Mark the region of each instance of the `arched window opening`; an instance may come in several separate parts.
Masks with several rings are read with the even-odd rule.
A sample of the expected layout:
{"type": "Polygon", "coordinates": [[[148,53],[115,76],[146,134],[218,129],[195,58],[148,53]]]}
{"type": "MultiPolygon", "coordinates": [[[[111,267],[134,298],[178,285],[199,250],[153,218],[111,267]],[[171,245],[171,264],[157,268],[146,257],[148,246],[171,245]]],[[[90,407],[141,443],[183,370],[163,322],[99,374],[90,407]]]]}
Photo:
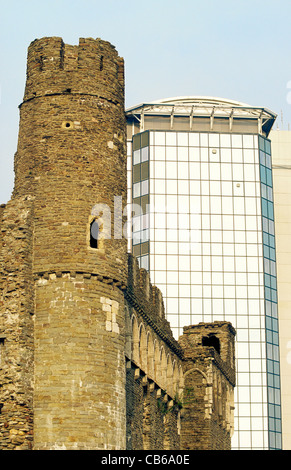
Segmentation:
{"type": "Polygon", "coordinates": [[[91,222],[90,227],[90,247],[96,249],[98,248],[98,242],[100,229],[99,222],[99,221],[95,219],[91,222]]]}
{"type": "Polygon", "coordinates": [[[216,351],[220,354],[220,342],[218,338],[214,335],[208,335],[210,336],[203,337],[202,340],[202,345],[205,346],[214,347],[216,351]]]}

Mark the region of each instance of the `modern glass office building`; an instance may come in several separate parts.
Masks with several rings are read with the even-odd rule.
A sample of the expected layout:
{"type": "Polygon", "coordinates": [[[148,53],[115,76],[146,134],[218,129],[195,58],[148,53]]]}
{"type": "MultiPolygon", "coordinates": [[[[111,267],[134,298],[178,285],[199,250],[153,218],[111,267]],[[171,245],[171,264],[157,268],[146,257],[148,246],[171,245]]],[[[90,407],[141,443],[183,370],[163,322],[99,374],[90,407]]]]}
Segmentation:
{"type": "Polygon", "coordinates": [[[129,202],[133,204],[131,251],[139,258],[140,266],[150,271],[151,279],[163,292],[167,317],[177,339],[185,325],[220,320],[231,321],[237,331],[236,350],[237,381],[235,407],[235,431],[232,444],[233,449],[281,449],[281,425],[280,380],[275,242],[272,180],[271,147],[268,135],[277,116],[271,111],[232,101],[203,97],[185,97],[138,105],[127,110],[129,202]]]}

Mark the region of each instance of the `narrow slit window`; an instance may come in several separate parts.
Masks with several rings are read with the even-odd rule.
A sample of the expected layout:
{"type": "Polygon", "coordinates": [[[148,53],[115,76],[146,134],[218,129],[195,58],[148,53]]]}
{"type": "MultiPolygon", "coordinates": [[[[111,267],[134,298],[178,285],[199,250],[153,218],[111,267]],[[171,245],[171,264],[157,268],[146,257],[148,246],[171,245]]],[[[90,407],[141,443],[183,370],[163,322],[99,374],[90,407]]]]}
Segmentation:
{"type": "Polygon", "coordinates": [[[104,70],[103,69],[103,56],[101,56],[100,59],[100,71],[104,70]]]}
{"type": "Polygon", "coordinates": [[[4,361],[4,345],[5,339],[4,337],[0,337],[0,366],[3,365],[4,361]]]}
{"type": "Polygon", "coordinates": [[[98,242],[100,229],[99,224],[99,223],[96,219],[92,221],[90,225],[90,247],[96,249],[98,248],[98,242]]]}

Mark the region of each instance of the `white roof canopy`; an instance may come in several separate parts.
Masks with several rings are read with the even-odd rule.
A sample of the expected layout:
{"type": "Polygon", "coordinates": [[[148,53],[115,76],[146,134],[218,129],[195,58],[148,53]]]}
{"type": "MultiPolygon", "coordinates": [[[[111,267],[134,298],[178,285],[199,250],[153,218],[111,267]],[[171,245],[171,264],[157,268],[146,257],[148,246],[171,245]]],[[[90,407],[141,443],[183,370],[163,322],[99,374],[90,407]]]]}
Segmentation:
{"type": "Polygon", "coordinates": [[[129,108],[125,111],[127,116],[135,116],[141,123],[141,127],[145,115],[160,115],[174,117],[189,116],[191,120],[196,117],[209,117],[212,121],[216,118],[228,118],[230,121],[230,126],[233,119],[239,118],[242,119],[252,119],[258,121],[258,132],[262,134],[262,131],[268,135],[273,125],[277,115],[266,108],[251,106],[247,104],[231,100],[214,97],[192,96],[177,97],[160,100],[149,103],[143,103],[129,108]]]}

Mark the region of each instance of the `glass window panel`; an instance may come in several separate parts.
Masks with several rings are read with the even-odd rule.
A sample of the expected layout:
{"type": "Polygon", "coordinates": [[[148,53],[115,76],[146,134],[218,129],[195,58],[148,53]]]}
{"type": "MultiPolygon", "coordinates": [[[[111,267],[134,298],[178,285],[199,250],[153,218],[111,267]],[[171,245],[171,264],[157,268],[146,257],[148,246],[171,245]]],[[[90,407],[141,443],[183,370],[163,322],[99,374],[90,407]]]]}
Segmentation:
{"type": "Polygon", "coordinates": [[[255,181],[255,178],[254,165],[248,164],[244,164],[244,177],[246,181],[255,181]]]}
{"type": "Polygon", "coordinates": [[[200,136],[200,146],[203,147],[208,147],[208,134],[204,133],[201,133],[200,136]]]}
{"type": "Polygon", "coordinates": [[[178,298],[167,298],[167,312],[170,313],[178,313],[178,298]]]}
{"type": "Polygon", "coordinates": [[[147,254],[146,256],[142,256],[140,259],[140,267],[144,269],[149,270],[149,257],[147,254]]]}
{"type": "Polygon", "coordinates": [[[188,256],[179,255],[179,267],[180,269],[185,271],[186,270],[190,270],[190,260],[188,256]]]}
{"type": "Polygon", "coordinates": [[[220,196],[221,194],[221,185],[220,181],[212,181],[210,184],[210,193],[211,195],[220,196]]]}
{"type": "Polygon", "coordinates": [[[224,195],[228,196],[232,196],[233,192],[233,184],[231,182],[227,182],[223,181],[219,184],[221,184],[221,194],[224,195]]]}
{"type": "Polygon", "coordinates": [[[233,212],[233,199],[230,197],[223,197],[221,198],[222,206],[222,213],[225,214],[232,214],[233,212]]]}
{"type": "Polygon", "coordinates": [[[144,162],[148,160],[149,158],[149,147],[145,147],[141,149],[141,162],[144,162]]]}
{"type": "Polygon", "coordinates": [[[243,147],[246,148],[253,148],[254,145],[253,140],[253,136],[251,135],[243,135],[243,147]]]}
{"type": "Polygon", "coordinates": [[[200,182],[198,181],[190,181],[189,184],[189,194],[194,195],[200,195],[200,182]]]}
{"type": "Polygon", "coordinates": [[[223,242],[226,243],[233,243],[234,241],[234,232],[229,230],[230,231],[223,231],[223,242]]]}
{"type": "Polygon", "coordinates": [[[208,195],[210,194],[209,181],[201,181],[201,194],[204,195],[208,195]]]}
{"type": "Polygon", "coordinates": [[[219,256],[212,256],[212,270],[215,271],[223,271],[223,258],[219,256]]]}
{"type": "MultiPolygon", "coordinates": [[[[237,299],[237,313],[240,315],[246,315],[248,312],[248,307],[247,300],[245,299],[237,299]]],[[[248,337],[245,339],[248,340],[248,337]]],[[[240,337],[241,339],[241,335],[240,333],[240,337]]],[[[248,334],[245,335],[248,336],[248,334]]],[[[242,340],[244,340],[243,338],[242,340]]]]}
{"type": "MultiPolygon", "coordinates": [[[[223,252],[225,256],[234,256],[234,245],[231,243],[225,243],[223,247],[223,252]]],[[[225,240],[225,237],[224,238],[225,240]]]]}
{"type": "Polygon", "coordinates": [[[210,197],[210,201],[211,213],[221,214],[221,198],[216,196],[212,196],[210,197]]]}
{"type": "Polygon", "coordinates": [[[167,179],[166,184],[166,190],[168,194],[177,194],[177,180],[175,180],[167,179]]]}
{"type": "Polygon", "coordinates": [[[157,147],[156,145],[155,150],[155,160],[165,160],[165,147],[157,147]]]}
{"type": "Polygon", "coordinates": [[[238,256],[237,256],[235,261],[236,271],[241,272],[245,272],[246,270],[246,257],[238,256]]]}
{"type": "Polygon", "coordinates": [[[133,184],[133,198],[139,197],[140,195],[140,183],[137,183],[133,184]]]}
{"type": "Polygon", "coordinates": [[[160,212],[164,213],[166,210],[166,197],[163,195],[155,195],[154,198],[154,200],[151,199],[151,209],[155,211],[156,212],[160,212]]]}
{"type": "Polygon", "coordinates": [[[177,163],[175,162],[166,162],[166,174],[167,178],[177,178],[178,175],[177,170],[177,163]]]}
{"type": "Polygon", "coordinates": [[[210,134],[209,135],[209,147],[219,147],[219,134],[212,133],[210,134]]]}
{"type": "Polygon", "coordinates": [[[190,220],[189,221],[189,216],[188,214],[180,213],[178,215],[178,227],[181,231],[181,229],[185,229],[189,228],[189,224],[190,220]]]}
{"type": "Polygon", "coordinates": [[[165,190],[166,186],[165,184],[165,180],[155,180],[155,193],[158,194],[165,194],[165,190]]]}
{"type": "Polygon", "coordinates": [[[205,196],[201,198],[201,201],[202,213],[209,213],[210,211],[209,197],[205,196]]]}
{"type": "Polygon", "coordinates": [[[202,148],[204,147],[200,148],[200,158],[201,162],[208,162],[208,148],[202,148]]]}
{"type": "MultiPolygon", "coordinates": [[[[245,218],[246,224],[246,230],[257,230],[257,219],[256,217],[251,215],[247,215],[246,220],[245,218]]],[[[248,231],[247,236],[248,243],[257,243],[257,235],[255,234],[250,234],[248,231]]]]}
{"type": "Polygon", "coordinates": [[[189,146],[197,146],[197,148],[200,144],[199,139],[199,135],[200,134],[192,132],[194,133],[189,133],[189,146]]]}
{"type": "Polygon", "coordinates": [[[189,213],[190,206],[189,201],[189,197],[190,196],[180,195],[178,197],[178,209],[179,213],[189,213]]]}
{"type": "Polygon", "coordinates": [[[155,260],[156,270],[165,270],[167,269],[166,262],[166,256],[164,255],[155,255],[155,260]]]}
{"type": "Polygon", "coordinates": [[[264,217],[268,217],[268,204],[266,199],[262,198],[261,200],[262,214],[264,217]]]}
{"type": "Polygon", "coordinates": [[[167,262],[168,270],[171,271],[177,271],[178,269],[178,257],[174,255],[167,255],[167,262]]]}
{"type": "Polygon", "coordinates": [[[200,163],[198,162],[190,162],[189,165],[189,175],[190,179],[195,180],[200,180],[200,163]]]}
{"type": "Polygon", "coordinates": [[[227,272],[233,272],[234,270],[235,265],[234,262],[234,257],[225,257],[224,260],[224,270],[227,272]]]}
{"type": "Polygon", "coordinates": [[[190,147],[189,150],[189,160],[192,161],[200,161],[200,149],[198,148],[194,148],[190,147]]]}
{"type": "Polygon", "coordinates": [[[178,132],[177,135],[178,146],[188,146],[188,133],[186,132],[178,132]]]}
{"type": "Polygon", "coordinates": [[[233,134],[231,136],[232,143],[232,147],[235,148],[242,148],[242,135],[238,134],[239,135],[233,134]]]}
{"type": "Polygon", "coordinates": [[[133,152],[133,164],[135,165],[140,163],[141,161],[141,154],[140,150],[137,150],[133,152]]]}
{"type": "Polygon", "coordinates": [[[165,227],[166,223],[166,215],[161,213],[155,215],[155,225],[154,225],[157,230],[159,228],[164,229],[165,227]]]}
{"type": "Polygon", "coordinates": [[[169,161],[176,161],[177,159],[177,147],[166,147],[166,160],[169,161]]]}
{"type": "MultiPolygon", "coordinates": [[[[211,229],[220,230],[222,229],[222,217],[219,215],[211,215],[211,229]]],[[[220,208],[220,203],[219,206],[220,208]]]]}
{"type": "Polygon", "coordinates": [[[245,231],[235,231],[234,236],[235,239],[235,243],[245,243],[245,231]]]}
{"type": "Polygon", "coordinates": [[[181,179],[188,179],[189,177],[189,168],[188,163],[184,162],[179,162],[178,165],[178,178],[181,179]]]}
{"type": "Polygon", "coordinates": [[[266,168],[266,182],[268,186],[272,186],[272,170],[268,168],[266,168]]]}
{"type": "Polygon", "coordinates": [[[234,181],[243,181],[244,176],[243,175],[243,166],[242,164],[236,163],[235,165],[234,163],[232,170],[233,168],[233,177],[234,181]]]}
{"type": "Polygon", "coordinates": [[[141,195],[148,194],[149,192],[149,180],[146,180],[141,182],[141,195]]]}
{"type": "Polygon", "coordinates": [[[266,166],[266,159],[265,154],[264,152],[260,150],[259,152],[259,156],[260,164],[266,166]]]}
{"type": "Polygon", "coordinates": [[[212,295],[214,299],[216,299],[223,298],[224,296],[224,291],[223,286],[214,286],[216,285],[212,286],[212,295]]]}
{"type": "Polygon", "coordinates": [[[231,149],[220,148],[220,158],[221,162],[228,163],[232,162],[231,161],[231,149]]]}
{"type": "Polygon", "coordinates": [[[133,167],[133,183],[139,182],[140,180],[140,165],[137,165],[133,167]]]}
{"type": "Polygon", "coordinates": [[[209,167],[208,163],[206,163],[202,162],[201,165],[201,179],[208,180],[209,180],[209,167]]]}
{"type": "Polygon", "coordinates": [[[162,229],[155,229],[154,232],[154,236],[156,241],[165,241],[166,239],[166,231],[162,229]]]}
{"type": "Polygon", "coordinates": [[[254,198],[247,197],[245,198],[246,214],[251,215],[256,215],[256,210],[257,208],[256,199],[254,198]]]}
{"type": "Polygon", "coordinates": [[[271,154],[271,145],[270,141],[266,140],[265,141],[265,152],[269,154],[271,154]]]}
{"type": "Polygon", "coordinates": [[[256,196],[256,183],[252,182],[245,182],[244,187],[245,192],[245,196],[256,196]]]}
{"type": "Polygon", "coordinates": [[[167,232],[167,241],[173,241],[171,242],[177,241],[178,237],[178,231],[174,229],[168,229],[167,232]]]}
{"type": "Polygon", "coordinates": [[[178,207],[178,199],[177,195],[167,195],[166,198],[166,208],[167,212],[173,214],[173,213],[177,213],[178,207]]]}
{"type": "Polygon", "coordinates": [[[211,181],[212,180],[220,180],[221,176],[220,175],[220,163],[211,162],[209,165],[210,173],[209,173],[211,181]]]}
{"type": "Polygon", "coordinates": [[[234,213],[237,214],[243,214],[245,213],[244,202],[244,198],[240,197],[235,197],[234,200],[234,213]]]}
{"type": "Polygon", "coordinates": [[[260,173],[261,183],[266,184],[267,180],[266,175],[266,167],[265,167],[261,165],[260,166],[260,173]]]}
{"type": "Polygon", "coordinates": [[[178,153],[177,155],[178,161],[188,161],[188,147],[178,147],[177,149],[178,153]]]}
{"type": "Polygon", "coordinates": [[[169,146],[176,146],[177,136],[176,132],[166,132],[166,145],[169,146]]]}
{"type": "Polygon", "coordinates": [[[243,152],[243,159],[244,163],[252,163],[253,165],[254,161],[254,151],[252,150],[246,150],[246,148],[243,152]]]}
{"type": "Polygon", "coordinates": [[[227,163],[221,163],[221,177],[222,181],[225,181],[232,180],[232,165],[227,163]]]}
{"type": "Polygon", "coordinates": [[[155,145],[165,145],[165,132],[156,131],[155,134],[155,145]]]}
{"type": "Polygon", "coordinates": [[[231,143],[230,134],[221,134],[220,137],[221,147],[231,147],[231,143]]]}
{"type": "Polygon", "coordinates": [[[271,156],[267,154],[266,155],[266,166],[269,168],[271,168],[272,164],[271,160],[271,156]]]}
{"type": "Polygon", "coordinates": [[[141,180],[148,179],[149,177],[149,162],[143,162],[141,165],[141,180]]]}
{"type": "Polygon", "coordinates": [[[242,163],[243,159],[243,154],[242,149],[233,149],[232,152],[232,159],[233,163],[242,163]]]}
{"type": "Polygon", "coordinates": [[[156,161],[154,165],[155,169],[155,174],[156,178],[165,178],[166,173],[165,172],[166,166],[165,162],[157,161],[156,161]]]}

